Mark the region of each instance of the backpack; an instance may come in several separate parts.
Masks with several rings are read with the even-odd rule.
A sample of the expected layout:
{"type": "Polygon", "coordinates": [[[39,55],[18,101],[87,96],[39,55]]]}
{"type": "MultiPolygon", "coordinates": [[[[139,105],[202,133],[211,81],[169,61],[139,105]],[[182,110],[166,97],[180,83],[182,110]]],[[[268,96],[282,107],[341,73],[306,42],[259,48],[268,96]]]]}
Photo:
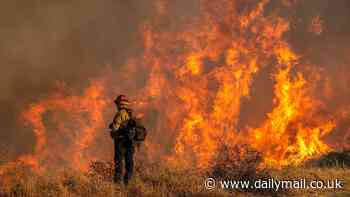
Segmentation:
{"type": "Polygon", "coordinates": [[[140,142],[144,141],[145,140],[147,135],[147,131],[146,129],[141,122],[141,120],[133,117],[129,119],[128,126],[129,127],[128,129],[131,134],[132,132],[132,135],[130,137],[132,136],[133,140],[140,142]]]}

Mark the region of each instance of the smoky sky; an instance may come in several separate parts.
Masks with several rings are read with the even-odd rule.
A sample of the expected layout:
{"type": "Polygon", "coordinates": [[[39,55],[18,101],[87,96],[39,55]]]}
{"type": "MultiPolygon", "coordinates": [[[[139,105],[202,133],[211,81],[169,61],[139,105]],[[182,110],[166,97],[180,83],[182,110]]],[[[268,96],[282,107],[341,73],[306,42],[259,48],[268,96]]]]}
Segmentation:
{"type": "MultiPolygon", "coordinates": [[[[318,95],[324,103],[327,109],[324,113],[335,113],[336,109],[342,108],[346,109],[349,105],[350,95],[347,85],[350,80],[350,63],[349,59],[350,29],[350,1],[343,0],[335,1],[326,0],[290,1],[296,3],[293,9],[286,8],[281,5],[283,1],[273,0],[266,6],[265,15],[277,15],[286,18],[291,22],[289,31],[285,34],[284,38],[291,46],[294,51],[299,55],[302,62],[306,64],[313,64],[322,74],[322,80],[319,81],[320,84],[326,81],[330,87],[332,96],[328,98],[321,98],[325,92],[320,88],[319,92],[315,92],[317,98],[318,95]],[[322,22],[322,33],[319,35],[309,31],[309,29],[312,19],[318,16],[322,22]]],[[[243,100],[239,125],[244,128],[248,125],[252,127],[258,127],[266,117],[267,113],[271,112],[273,104],[273,83],[271,75],[275,70],[269,66],[265,66],[254,79],[251,90],[251,97],[247,100],[243,100]]],[[[336,130],[335,136],[342,138],[342,134],[345,130],[336,130]]]]}
{"type": "Polygon", "coordinates": [[[32,1],[13,0],[1,2],[0,11],[0,48],[1,82],[0,109],[1,122],[0,143],[13,146],[17,149],[23,149],[23,139],[33,139],[32,133],[20,131],[21,127],[18,118],[18,113],[29,103],[48,94],[58,81],[63,81],[70,86],[79,86],[87,82],[89,78],[93,76],[108,64],[115,66],[121,65],[130,53],[138,53],[137,43],[140,43],[139,26],[149,14],[152,8],[146,1],[94,0],[83,1],[53,0],[46,1],[36,0],[32,1]]]}
{"type": "MultiPolygon", "coordinates": [[[[15,152],[26,149],[23,145],[23,139],[33,139],[32,132],[20,131],[21,127],[18,118],[18,113],[30,103],[43,96],[47,95],[54,86],[57,81],[63,81],[72,87],[84,85],[89,77],[93,77],[108,64],[118,68],[130,56],[136,55],[142,51],[142,39],[139,33],[139,27],[143,22],[152,17],[156,10],[151,1],[143,0],[74,0],[50,0],[46,1],[38,0],[27,1],[23,0],[6,0],[1,2],[0,11],[0,63],[1,67],[0,100],[0,115],[1,121],[0,144],[15,147],[11,149],[15,152]]],[[[296,23],[292,27],[286,38],[292,45],[294,50],[308,57],[311,62],[322,65],[331,75],[331,80],[341,80],[336,77],[338,73],[349,73],[350,49],[350,1],[346,0],[300,0],[293,11],[280,9],[280,1],[272,0],[267,8],[267,12],[275,12],[282,16],[295,18],[296,23]],[[310,21],[315,15],[320,15],[324,23],[324,30],[322,34],[317,36],[306,31],[310,21]]],[[[254,105],[254,103],[269,103],[265,105],[258,104],[254,107],[243,108],[242,115],[246,124],[258,122],[249,120],[250,109],[257,109],[262,114],[268,113],[272,104],[266,99],[262,102],[255,95],[264,94],[264,88],[259,88],[259,84],[272,84],[268,71],[262,71],[263,75],[257,77],[256,87],[252,90],[252,102],[243,105],[254,105]]],[[[165,22],[186,22],[186,17],[192,16],[192,12],[198,11],[198,0],[181,1],[167,3],[169,14],[165,22]]],[[[349,99],[349,95],[342,85],[345,82],[333,82],[339,85],[340,92],[337,98],[341,103],[349,99]]],[[[350,79],[345,75],[342,80],[350,79]]]]}

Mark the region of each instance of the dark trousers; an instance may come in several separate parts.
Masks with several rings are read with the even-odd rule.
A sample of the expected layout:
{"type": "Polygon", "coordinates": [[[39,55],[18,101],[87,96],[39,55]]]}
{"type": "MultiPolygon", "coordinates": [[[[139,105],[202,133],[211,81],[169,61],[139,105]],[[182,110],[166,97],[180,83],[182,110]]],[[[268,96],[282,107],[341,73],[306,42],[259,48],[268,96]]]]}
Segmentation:
{"type": "Polygon", "coordinates": [[[132,177],[134,165],[134,160],[133,158],[135,150],[132,141],[128,140],[120,139],[114,139],[115,151],[114,160],[115,164],[115,168],[114,181],[118,183],[121,181],[122,174],[123,170],[123,159],[125,163],[125,171],[126,171],[123,178],[124,184],[127,185],[131,177],[132,177]]]}

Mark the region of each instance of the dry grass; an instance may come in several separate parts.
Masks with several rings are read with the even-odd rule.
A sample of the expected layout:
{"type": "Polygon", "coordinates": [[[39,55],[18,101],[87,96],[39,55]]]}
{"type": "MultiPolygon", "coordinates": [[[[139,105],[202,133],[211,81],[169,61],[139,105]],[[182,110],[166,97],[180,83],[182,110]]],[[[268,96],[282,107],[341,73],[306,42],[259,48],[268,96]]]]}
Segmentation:
{"type": "Polygon", "coordinates": [[[288,167],[290,168],[285,168],[281,170],[270,170],[270,175],[276,179],[283,180],[296,180],[304,178],[308,181],[316,180],[320,180],[324,181],[337,179],[344,181],[344,188],[340,189],[288,189],[287,195],[292,196],[333,196],[343,196],[345,197],[350,196],[350,168],[334,167],[330,168],[308,167],[288,167]]]}
{"type": "Polygon", "coordinates": [[[72,170],[66,170],[55,172],[48,172],[38,175],[23,167],[18,166],[0,176],[0,197],[11,196],[25,196],[42,197],[57,196],[68,197],[82,196],[87,197],[91,196],[116,197],[155,197],[162,196],[166,197],[179,196],[216,196],[220,197],[233,196],[345,196],[350,196],[350,169],[343,166],[336,166],[325,168],[315,167],[290,167],[279,170],[274,169],[259,171],[253,170],[259,157],[253,153],[255,160],[250,157],[244,159],[240,164],[234,161],[228,161],[216,165],[211,172],[204,173],[200,173],[170,169],[169,168],[148,164],[142,167],[137,166],[134,178],[128,187],[113,184],[111,181],[112,169],[112,163],[108,162],[97,162],[93,163],[88,173],[77,172],[72,170]],[[294,189],[282,190],[277,192],[272,190],[230,190],[216,189],[208,191],[204,186],[204,179],[209,176],[219,179],[229,178],[232,179],[245,179],[272,178],[281,180],[306,178],[308,180],[320,180],[339,179],[345,181],[345,188],[334,190],[330,189],[326,190],[298,190],[294,189]],[[232,165],[227,164],[227,162],[231,163],[232,165]]]}
{"type": "Polygon", "coordinates": [[[1,177],[0,186],[0,196],[36,196],[40,197],[53,196],[99,196],[132,197],[177,196],[228,196],[228,193],[221,191],[215,191],[208,193],[203,186],[203,180],[200,176],[190,175],[186,172],[174,171],[168,169],[151,167],[142,169],[137,169],[135,176],[128,187],[120,185],[116,185],[111,182],[111,177],[108,177],[109,172],[108,163],[104,164],[100,163],[98,167],[98,171],[91,171],[87,173],[76,172],[71,170],[65,170],[51,174],[47,173],[40,175],[32,173],[26,169],[14,169],[1,177]]]}

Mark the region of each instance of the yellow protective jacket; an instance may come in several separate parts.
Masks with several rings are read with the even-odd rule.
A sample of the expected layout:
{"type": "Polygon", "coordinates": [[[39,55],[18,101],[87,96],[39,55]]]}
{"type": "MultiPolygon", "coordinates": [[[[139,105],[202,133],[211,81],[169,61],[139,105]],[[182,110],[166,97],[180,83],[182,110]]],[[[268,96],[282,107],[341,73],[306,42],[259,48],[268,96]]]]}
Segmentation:
{"type": "Polygon", "coordinates": [[[114,117],[113,119],[112,126],[114,131],[115,129],[115,131],[119,129],[119,128],[123,128],[128,122],[128,121],[130,118],[128,111],[125,109],[120,109],[122,110],[118,110],[118,111],[114,117]]]}

